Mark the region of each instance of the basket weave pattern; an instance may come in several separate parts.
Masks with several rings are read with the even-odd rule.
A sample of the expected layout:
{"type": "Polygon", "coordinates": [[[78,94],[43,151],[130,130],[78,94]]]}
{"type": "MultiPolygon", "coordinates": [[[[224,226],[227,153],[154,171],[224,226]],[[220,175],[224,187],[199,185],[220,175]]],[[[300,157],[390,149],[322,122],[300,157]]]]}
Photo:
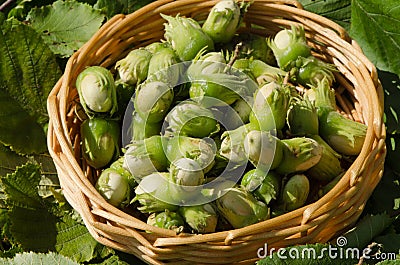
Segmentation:
{"type": "Polygon", "coordinates": [[[76,114],[78,96],[75,84],[77,75],[87,66],[96,65],[112,68],[116,61],[123,58],[131,49],[158,41],[163,38],[165,21],[161,18],[160,13],[171,15],[178,14],[200,20],[205,19],[210,9],[218,1],[188,0],[161,0],[153,3],[129,15],[117,15],[110,20],[79,50],[69,59],[64,74],[55,86],[48,98],[48,108],[50,119],[48,138],[49,150],[55,163],[63,191],[68,201],[82,216],[89,231],[98,242],[116,249],[133,254],[150,264],[253,264],[257,259],[257,250],[267,242],[269,249],[307,243],[326,242],[356,222],[362,211],[366,202],[382,176],[386,152],[385,141],[385,128],[383,122],[383,92],[374,66],[362,53],[356,42],[350,38],[344,30],[336,24],[322,17],[303,10],[301,5],[295,1],[287,0],[255,0],[244,17],[245,27],[239,30],[268,35],[273,34],[283,27],[289,27],[293,24],[300,24],[304,26],[309,43],[314,51],[314,55],[337,66],[340,72],[336,74],[336,80],[340,85],[335,94],[339,110],[343,115],[368,125],[367,135],[362,151],[346,172],[339,183],[327,194],[318,201],[286,214],[244,228],[203,235],[177,235],[172,231],[154,227],[135,217],[135,213],[126,213],[107,203],[95,189],[93,184],[99,172],[88,166],[81,157],[79,127],[81,122],[76,114]],[[256,28],[251,25],[262,26],[256,28]]]}

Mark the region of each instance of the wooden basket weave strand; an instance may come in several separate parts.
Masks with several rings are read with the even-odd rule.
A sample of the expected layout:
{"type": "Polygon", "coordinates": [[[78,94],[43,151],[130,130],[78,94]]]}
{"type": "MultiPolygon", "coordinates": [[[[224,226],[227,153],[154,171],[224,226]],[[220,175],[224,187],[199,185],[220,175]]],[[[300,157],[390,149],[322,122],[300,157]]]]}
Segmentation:
{"type": "Polygon", "coordinates": [[[337,66],[340,72],[336,74],[336,80],[340,85],[336,92],[339,111],[347,117],[368,124],[367,136],[361,152],[349,168],[339,183],[327,194],[318,201],[286,214],[244,228],[202,235],[177,235],[172,231],[150,226],[141,220],[112,206],[105,201],[94,188],[93,182],[99,172],[86,165],[81,157],[79,128],[80,122],[75,113],[78,97],[75,85],[77,75],[87,66],[98,65],[111,68],[117,60],[121,59],[132,49],[158,41],[163,38],[165,20],[161,18],[160,13],[171,15],[178,14],[200,20],[206,17],[210,9],[218,1],[188,0],[159,0],[129,15],[118,15],[109,20],[91,39],[69,59],[64,74],[55,86],[48,98],[48,110],[50,118],[48,137],[49,150],[54,160],[64,194],[71,205],[81,214],[86,225],[92,235],[98,242],[116,249],[133,254],[150,264],[253,264],[257,259],[257,250],[267,242],[269,248],[328,241],[356,222],[362,211],[367,200],[382,176],[386,151],[385,142],[385,128],[383,122],[383,93],[374,65],[365,57],[355,41],[349,38],[345,30],[328,19],[303,10],[301,5],[293,0],[255,0],[248,10],[244,19],[245,25],[240,31],[250,31],[265,35],[273,34],[283,27],[289,27],[293,24],[300,24],[304,26],[308,40],[314,51],[314,55],[337,66]]]}

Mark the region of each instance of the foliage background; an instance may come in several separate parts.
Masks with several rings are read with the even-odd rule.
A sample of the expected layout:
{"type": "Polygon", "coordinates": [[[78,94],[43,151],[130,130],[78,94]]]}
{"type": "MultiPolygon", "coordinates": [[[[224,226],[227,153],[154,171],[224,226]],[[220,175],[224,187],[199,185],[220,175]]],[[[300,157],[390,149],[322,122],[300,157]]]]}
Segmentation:
{"type": "MultiPolygon", "coordinates": [[[[0,2],[0,192],[0,264],[142,264],[137,258],[100,245],[90,236],[81,219],[68,204],[61,195],[53,162],[47,151],[45,134],[48,121],[46,106],[47,95],[60,77],[69,56],[90,38],[106,20],[119,13],[129,14],[152,0],[73,0],[69,1],[33,0],[8,0],[0,2]]],[[[400,202],[400,154],[398,150],[400,142],[398,113],[400,109],[400,1],[394,0],[362,0],[300,0],[305,9],[329,18],[344,27],[378,69],[385,94],[385,122],[387,130],[387,156],[384,176],[368,202],[362,218],[353,230],[348,232],[347,237],[353,245],[363,248],[374,242],[380,244],[380,250],[399,254],[400,244],[399,207],[400,202]]],[[[286,264],[275,256],[264,260],[265,264],[286,264]]],[[[291,264],[315,264],[310,261],[287,261],[291,264]]],[[[320,264],[345,263],[341,261],[323,260],[320,264]]],[[[372,260],[363,262],[370,264],[381,262],[372,260]]],[[[318,244],[310,247],[317,249],[323,247],[318,244]]],[[[396,264],[386,261],[381,264],[396,264]]],[[[351,264],[359,261],[345,261],[351,264]]]]}

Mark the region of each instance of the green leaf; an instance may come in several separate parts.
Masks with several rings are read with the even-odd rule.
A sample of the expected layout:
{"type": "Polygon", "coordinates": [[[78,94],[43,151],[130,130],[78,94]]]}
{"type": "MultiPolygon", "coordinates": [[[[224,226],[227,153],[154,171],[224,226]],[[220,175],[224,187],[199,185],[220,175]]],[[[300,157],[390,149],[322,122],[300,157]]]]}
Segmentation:
{"type": "Polygon", "coordinates": [[[277,250],[271,255],[269,255],[269,251],[270,250],[266,249],[268,255],[260,260],[255,264],[259,265],[325,265],[332,264],[349,265],[353,265],[357,263],[351,255],[344,255],[344,254],[340,256],[339,248],[328,244],[322,244],[318,243],[312,245],[308,244],[299,246],[287,247],[278,251],[277,250]]]}
{"type": "Polygon", "coordinates": [[[24,253],[20,253],[16,254],[14,258],[0,259],[0,265],[41,265],[45,264],[62,265],[78,265],[78,263],[74,262],[68,258],[56,253],[51,252],[45,254],[41,253],[25,252],[24,253]]]}
{"type": "Polygon", "coordinates": [[[117,0],[98,0],[96,4],[95,3],[94,8],[98,9],[108,17],[106,18],[110,18],[117,14],[122,13],[122,11],[123,7],[121,2],[117,0]]]}
{"type": "Polygon", "coordinates": [[[400,234],[390,233],[388,233],[374,238],[374,242],[378,243],[383,245],[383,252],[389,252],[394,253],[392,252],[398,253],[400,244],[400,234]]]}
{"type": "Polygon", "coordinates": [[[39,6],[39,7],[45,5],[50,4],[54,1],[50,0],[18,0],[16,6],[11,9],[8,13],[8,18],[13,17],[21,21],[23,21],[31,8],[39,6]]]}
{"type": "Polygon", "coordinates": [[[15,20],[11,19],[6,21],[2,26],[2,33],[3,37],[0,45],[2,51],[1,62],[1,86],[4,87],[8,95],[13,99],[24,109],[42,126],[46,125],[48,121],[48,116],[46,103],[48,95],[55,84],[61,76],[61,72],[56,61],[56,57],[48,48],[39,35],[30,27],[15,20]]]}
{"type": "Polygon", "coordinates": [[[381,1],[361,0],[352,0],[352,8],[350,34],[360,45],[366,55],[376,67],[384,71],[388,71],[400,75],[400,58],[398,55],[400,52],[400,29],[399,25],[400,15],[400,2],[397,0],[385,0],[383,5],[381,1]]]}
{"type": "Polygon", "coordinates": [[[127,14],[131,13],[144,6],[152,2],[154,2],[154,0],[121,0],[123,7],[122,12],[123,14],[127,14]]]}
{"type": "Polygon", "coordinates": [[[11,147],[15,152],[28,154],[35,153],[41,153],[47,150],[45,132],[43,128],[47,126],[48,120],[46,101],[49,93],[61,75],[61,72],[59,68],[54,55],[36,32],[29,27],[14,20],[7,20],[0,26],[0,122],[0,142],[11,147]]]}
{"type": "Polygon", "coordinates": [[[100,10],[109,18],[117,14],[127,14],[131,13],[144,6],[154,1],[150,0],[98,0],[94,7],[100,10]]]}
{"type": "Polygon", "coordinates": [[[362,218],[357,224],[355,228],[347,232],[343,235],[347,240],[346,247],[351,248],[357,248],[361,249],[365,248],[372,239],[383,232],[384,230],[392,224],[393,220],[390,216],[384,213],[374,215],[367,215],[362,218]]]}
{"type": "Polygon", "coordinates": [[[45,208],[32,209],[20,207],[13,207],[9,214],[11,221],[11,233],[15,239],[22,247],[26,251],[30,250],[40,252],[54,251],[56,228],[55,226],[56,222],[56,218],[45,208]]]}
{"type": "Polygon", "coordinates": [[[40,171],[40,166],[32,164],[28,164],[17,168],[14,174],[9,174],[5,177],[0,180],[4,186],[4,190],[7,196],[6,201],[9,206],[15,206],[32,210],[35,210],[43,207],[40,196],[38,194],[38,184],[41,178],[40,171]]]}
{"type": "MultiPolygon", "coordinates": [[[[398,210],[400,206],[400,155],[399,149],[400,145],[400,134],[396,133],[387,134],[386,141],[387,155],[385,160],[383,176],[367,202],[365,211],[372,214],[376,214],[384,212],[391,213],[395,210],[398,210]]],[[[394,108],[398,105],[393,105],[394,108]]]]}
{"type": "Polygon", "coordinates": [[[41,174],[53,179],[57,178],[57,174],[55,166],[53,161],[49,153],[44,153],[36,155],[21,155],[16,153],[11,150],[6,146],[0,144],[0,176],[5,176],[6,174],[10,174],[14,172],[16,168],[25,164],[29,162],[40,165],[41,167],[41,174]]]}
{"type": "Polygon", "coordinates": [[[299,2],[302,4],[305,10],[318,14],[327,18],[335,22],[343,27],[347,30],[350,28],[351,8],[351,0],[300,0],[299,2]]]}
{"type": "Polygon", "coordinates": [[[14,152],[11,149],[6,146],[0,144],[0,176],[6,176],[7,174],[11,174],[15,171],[18,166],[21,166],[27,162],[27,158],[14,152]]]}
{"type": "Polygon", "coordinates": [[[32,9],[28,14],[27,19],[31,25],[38,33],[42,34],[43,38],[54,53],[59,55],[62,57],[69,57],[85,43],[98,31],[105,17],[97,10],[86,4],[73,1],[63,1],[59,0],[50,5],[32,9]]]}
{"type": "MultiPolygon", "coordinates": [[[[12,247],[4,251],[1,251],[0,254],[0,258],[10,258],[10,259],[14,257],[17,253],[21,253],[23,252],[23,248],[22,250],[19,246],[12,246],[12,247]]],[[[7,244],[6,242],[5,244],[7,244]]]]}
{"type": "Polygon", "coordinates": [[[70,258],[79,263],[89,261],[96,257],[104,257],[112,253],[112,250],[103,246],[96,241],[91,235],[88,231],[86,227],[82,224],[73,219],[70,215],[64,215],[61,220],[57,224],[57,230],[58,232],[56,241],[56,245],[55,245],[57,252],[70,258]]]}
{"type": "Polygon", "coordinates": [[[399,205],[398,205],[400,198],[400,187],[399,183],[400,175],[393,170],[388,164],[390,162],[386,162],[386,165],[383,177],[382,179],[373,192],[367,203],[366,209],[368,213],[375,214],[386,212],[390,213],[398,209],[399,205]]]}
{"type": "Polygon", "coordinates": [[[56,251],[61,254],[70,258],[77,262],[84,262],[89,261],[95,258],[103,258],[113,253],[113,250],[98,243],[91,235],[83,223],[74,215],[74,211],[64,211],[56,204],[50,203],[42,198],[39,194],[38,186],[41,179],[41,168],[38,164],[27,163],[27,164],[17,168],[13,174],[8,174],[1,179],[6,197],[6,204],[9,210],[7,216],[2,216],[5,223],[10,223],[10,234],[12,235],[14,244],[18,244],[26,251],[37,251],[41,252],[56,251]]]}
{"type": "Polygon", "coordinates": [[[378,71],[379,77],[381,82],[384,89],[384,103],[385,101],[384,107],[385,119],[384,121],[387,129],[387,133],[390,134],[396,133],[400,133],[400,104],[398,104],[400,96],[400,78],[396,75],[388,72],[378,71]]]}
{"type": "Polygon", "coordinates": [[[385,169],[389,167],[390,168],[394,171],[393,174],[398,176],[395,176],[391,179],[395,179],[400,180],[399,176],[400,172],[400,164],[397,162],[400,161],[400,154],[399,150],[400,146],[400,134],[388,134],[386,140],[387,154],[385,162],[385,169]]]}
{"type": "Polygon", "coordinates": [[[376,264],[379,265],[400,265],[400,256],[398,253],[397,258],[396,260],[388,260],[382,261],[376,264]]]}
{"type": "MultiPolygon", "coordinates": [[[[53,161],[50,155],[46,153],[35,155],[20,155],[14,152],[7,147],[0,144],[0,177],[8,174],[12,174],[17,168],[29,162],[33,164],[40,165],[41,179],[39,183],[39,195],[42,197],[48,197],[54,195],[54,192],[60,189],[59,181],[56,169],[53,161]]],[[[0,201],[1,199],[1,192],[0,194],[0,201]]]]}
{"type": "Polygon", "coordinates": [[[1,108],[0,119],[0,141],[4,144],[10,147],[17,152],[22,153],[40,153],[46,151],[46,139],[45,133],[39,124],[35,122],[23,108],[19,106],[18,102],[9,96],[5,90],[7,89],[4,86],[0,88],[0,104],[1,108]]]}
{"type": "Polygon", "coordinates": [[[42,251],[46,251],[54,249],[55,227],[55,218],[48,210],[38,193],[38,184],[41,178],[40,171],[40,166],[29,163],[21,167],[18,167],[14,174],[9,174],[5,177],[1,179],[6,197],[6,203],[9,209],[10,232],[16,242],[18,242],[24,250],[42,251]]]}
{"type": "MultiPolygon", "coordinates": [[[[91,265],[128,265],[130,264],[126,262],[121,260],[120,259],[117,255],[112,255],[100,263],[91,263],[91,265]]],[[[140,265],[137,263],[131,263],[133,264],[140,265]]]]}

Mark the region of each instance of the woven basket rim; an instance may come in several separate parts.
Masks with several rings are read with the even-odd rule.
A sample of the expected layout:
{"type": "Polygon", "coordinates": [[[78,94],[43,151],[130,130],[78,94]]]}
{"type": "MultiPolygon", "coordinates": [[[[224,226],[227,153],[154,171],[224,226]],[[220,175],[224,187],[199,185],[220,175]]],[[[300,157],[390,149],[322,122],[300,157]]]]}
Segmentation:
{"type": "MultiPolygon", "coordinates": [[[[386,154],[385,138],[386,134],[383,122],[383,93],[375,67],[366,57],[356,42],[350,38],[345,30],[334,22],[305,10],[299,2],[291,0],[255,0],[248,10],[253,16],[249,21],[258,19],[264,9],[287,17],[272,17],[271,21],[282,26],[298,23],[305,25],[308,38],[315,47],[320,48],[318,42],[330,41],[330,45],[324,48],[326,53],[334,59],[334,63],[338,65],[344,82],[343,89],[355,99],[357,103],[352,110],[356,114],[346,113],[352,118],[356,117],[368,125],[366,141],[360,154],[354,161],[338,184],[328,193],[318,200],[299,209],[247,227],[203,235],[176,236],[173,231],[154,227],[107,203],[97,192],[76,159],[78,152],[73,146],[79,146],[79,138],[71,139],[70,134],[77,130],[69,127],[68,122],[75,120],[74,110],[70,108],[72,100],[77,98],[73,83],[77,73],[85,67],[95,62],[97,57],[105,57],[97,63],[109,68],[117,59],[102,55],[107,49],[114,47],[113,38],[123,38],[136,28],[128,25],[135,22],[140,30],[144,22],[159,12],[171,12],[192,10],[206,10],[219,1],[182,0],[178,1],[168,0],[159,0],[152,3],[128,15],[116,15],[103,25],[97,33],[69,59],[64,73],[51,92],[48,98],[49,125],[48,136],[49,151],[56,165],[60,180],[68,201],[78,210],[90,232],[99,242],[136,255],[144,255],[147,262],[156,263],[158,253],[164,259],[169,259],[160,254],[161,249],[192,245],[195,247],[206,242],[217,242],[223,246],[235,246],[235,240],[259,240],[265,238],[275,239],[275,243],[283,239],[296,244],[308,239],[312,242],[319,235],[318,240],[327,242],[330,238],[319,230],[327,219],[333,219],[336,208],[345,203],[353,203],[341,213],[349,216],[345,221],[348,226],[354,223],[360,215],[366,200],[382,176],[384,159],[386,154]],[[135,238],[147,251],[134,250],[134,245],[130,245],[128,237],[135,238]],[[289,235],[304,234],[300,240],[289,235]],[[147,235],[140,231],[151,231],[153,235],[147,235]],[[286,221],[294,226],[285,226],[286,221]],[[258,10],[252,10],[252,6],[257,6],[258,10]],[[120,244],[118,240],[126,240],[120,244]],[[110,221],[104,223],[101,219],[110,221]]],[[[336,234],[343,229],[341,220],[332,220],[331,230],[336,234]]],[[[129,44],[120,44],[126,54],[129,44]]],[[[135,47],[135,40],[123,39],[135,47]]]]}

